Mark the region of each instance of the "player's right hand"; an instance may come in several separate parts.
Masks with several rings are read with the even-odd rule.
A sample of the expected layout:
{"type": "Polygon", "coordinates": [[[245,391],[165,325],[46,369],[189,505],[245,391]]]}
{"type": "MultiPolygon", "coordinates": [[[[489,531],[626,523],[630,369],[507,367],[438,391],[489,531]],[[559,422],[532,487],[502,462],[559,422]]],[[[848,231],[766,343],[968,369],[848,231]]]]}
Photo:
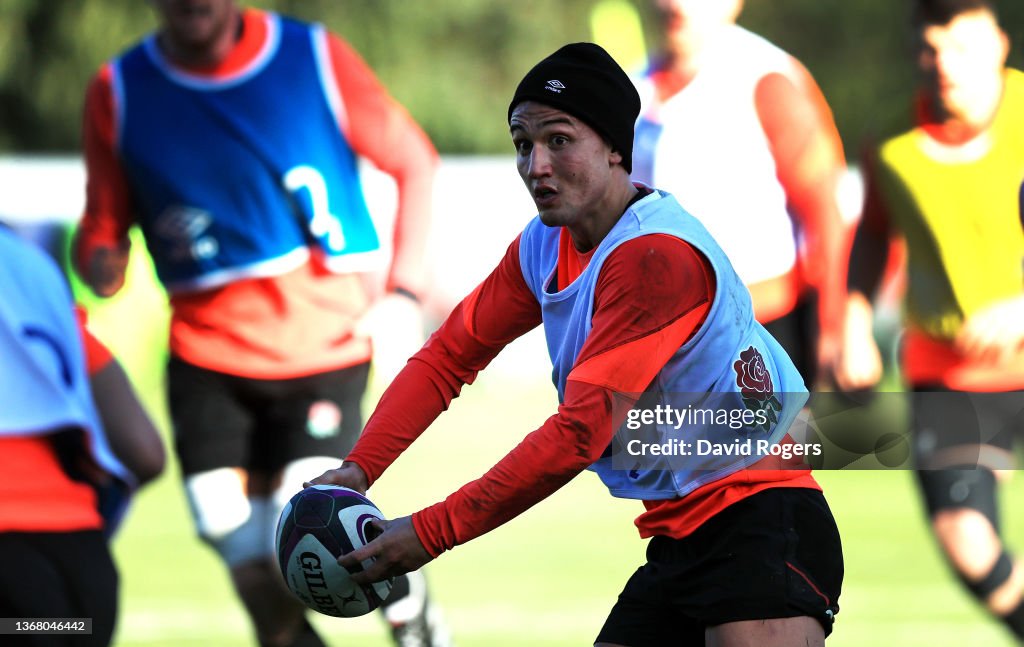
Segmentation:
{"type": "Polygon", "coordinates": [[[851,294],[848,303],[842,341],[838,351],[838,356],[833,365],[833,375],[836,385],[843,391],[848,392],[872,388],[881,380],[883,369],[880,351],[874,337],[872,326],[872,307],[863,296],[858,294],[851,294]]]}
{"type": "Polygon", "coordinates": [[[309,487],[313,485],[335,485],[349,488],[365,495],[369,485],[367,475],[357,464],[345,461],[339,468],[326,471],[321,475],[304,483],[302,487],[309,487]]]}
{"type": "Polygon", "coordinates": [[[88,260],[84,278],[94,292],[100,297],[110,297],[124,285],[130,250],[129,245],[125,244],[118,247],[101,246],[96,248],[88,260]]]}
{"type": "Polygon", "coordinates": [[[424,547],[415,530],[409,515],[395,520],[372,521],[372,525],[380,534],[364,546],[342,556],[338,560],[339,565],[351,572],[351,581],[361,586],[368,585],[417,570],[433,559],[424,547]],[[373,559],[372,564],[360,571],[360,567],[365,561],[373,559]]]}

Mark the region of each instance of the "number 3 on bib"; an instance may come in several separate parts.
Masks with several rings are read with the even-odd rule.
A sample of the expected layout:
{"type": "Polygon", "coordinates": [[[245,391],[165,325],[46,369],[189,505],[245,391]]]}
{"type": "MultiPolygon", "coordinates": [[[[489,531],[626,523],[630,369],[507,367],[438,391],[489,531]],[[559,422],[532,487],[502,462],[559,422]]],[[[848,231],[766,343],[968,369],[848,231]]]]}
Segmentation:
{"type": "Polygon", "coordinates": [[[332,252],[340,252],[345,246],[345,239],[340,219],[330,212],[327,189],[327,185],[321,173],[315,167],[303,165],[292,168],[284,175],[283,182],[286,189],[294,194],[304,188],[308,191],[311,214],[309,221],[309,229],[311,234],[322,241],[332,252]]]}

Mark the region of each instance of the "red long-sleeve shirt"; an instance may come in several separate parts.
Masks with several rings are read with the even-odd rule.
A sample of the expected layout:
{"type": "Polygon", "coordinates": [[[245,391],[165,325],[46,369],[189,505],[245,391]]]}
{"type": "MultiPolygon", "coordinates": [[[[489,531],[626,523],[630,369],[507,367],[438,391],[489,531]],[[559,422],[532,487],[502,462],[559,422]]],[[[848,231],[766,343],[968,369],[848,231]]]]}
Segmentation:
{"type": "MultiPolygon", "coordinates": [[[[701,326],[715,294],[714,274],[705,258],[684,241],[667,235],[646,235],[621,245],[605,260],[596,288],[591,332],[566,382],[564,399],[557,412],[480,478],[465,485],[447,499],[413,515],[414,528],[427,551],[433,556],[482,534],[511,519],[554,492],[597,459],[608,446],[614,432],[613,401],[622,394],[642,392],[674,352],[701,326]]],[[[412,443],[506,344],[542,323],[540,307],[522,276],[517,238],[495,270],[454,312],[395,380],[368,421],[362,438],[347,459],[361,466],[371,483],[412,443]]],[[[683,499],[644,502],[648,510],[635,521],[643,537],[658,534],[683,537],[726,506],[763,489],[782,486],[818,488],[809,472],[798,470],[763,470],[755,467],[698,489],[683,499]]],[[[576,253],[563,230],[558,271],[559,289],[563,288],[585,268],[590,256],[576,253]]]]}

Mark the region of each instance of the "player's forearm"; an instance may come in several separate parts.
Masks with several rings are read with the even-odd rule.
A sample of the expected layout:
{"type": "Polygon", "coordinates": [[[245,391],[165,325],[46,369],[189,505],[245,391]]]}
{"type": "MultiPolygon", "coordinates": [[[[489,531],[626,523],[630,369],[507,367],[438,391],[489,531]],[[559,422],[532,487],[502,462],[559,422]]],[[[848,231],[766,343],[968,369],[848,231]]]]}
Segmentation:
{"type": "Polygon", "coordinates": [[[797,213],[806,237],[806,262],[802,263],[806,278],[818,293],[818,317],[819,329],[826,335],[835,329],[841,320],[844,299],[846,270],[844,263],[848,249],[848,236],[837,205],[836,193],[838,170],[816,177],[812,185],[802,189],[802,199],[792,205],[794,213],[797,213]]]}
{"type": "Polygon", "coordinates": [[[845,168],[843,148],[827,105],[816,84],[801,65],[798,69],[799,84],[780,74],[768,75],[759,82],[755,97],[756,106],[775,161],[777,176],[785,192],[788,206],[805,238],[806,260],[802,267],[806,278],[819,292],[819,322],[823,333],[834,329],[841,318],[842,302],[841,286],[836,281],[843,252],[844,226],[837,202],[837,187],[845,168]]]}
{"type": "Polygon", "coordinates": [[[843,320],[846,297],[846,282],[847,268],[845,263],[851,243],[852,230],[841,220],[833,191],[826,199],[828,214],[822,220],[822,227],[816,234],[816,254],[812,255],[812,263],[820,261],[819,273],[813,284],[817,293],[817,319],[821,337],[826,348],[833,349],[838,341],[843,320]]]}
{"type": "MultiPolygon", "coordinates": [[[[437,370],[417,354],[402,369],[382,396],[366,425],[364,431],[356,445],[345,459],[359,465],[367,475],[368,485],[372,485],[383,473],[430,425],[460,392],[463,381],[452,373],[446,374],[437,370]]],[[[464,381],[473,381],[471,376],[464,381]]]]}
{"type": "Polygon", "coordinates": [[[873,300],[881,284],[890,260],[900,260],[904,254],[897,248],[895,259],[890,259],[890,252],[894,250],[893,243],[897,233],[891,224],[889,208],[881,190],[880,165],[876,148],[869,143],[865,145],[862,154],[861,172],[864,180],[864,199],[860,218],[853,233],[848,255],[844,257],[848,267],[846,288],[848,292],[859,292],[869,300],[873,300]]]}
{"type": "Polygon", "coordinates": [[[881,283],[883,274],[888,262],[890,242],[887,238],[883,237],[862,222],[856,229],[849,259],[846,289],[848,293],[858,292],[869,300],[873,299],[881,283]]]}
{"type": "Polygon", "coordinates": [[[538,429],[533,432],[480,478],[465,485],[445,500],[413,515],[413,523],[420,541],[433,557],[482,535],[513,519],[555,492],[600,457],[614,433],[611,411],[612,398],[606,390],[583,384],[586,394],[580,397],[571,405],[564,405],[538,429]]]}
{"type": "Polygon", "coordinates": [[[425,286],[425,264],[426,249],[430,234],[434,184],[438,159],[431,149],[427,151],[421,143],[419,153],[410,160],[410,166],[396,178],[398,193],[398,204],[393,235],[393,256],[387,283],[387,289],[403,288],[421,296],[425,286]]]}
{"type": "Polygon", "coordinates": [[[137,479],[140,486],[154,480],[164,470],[166,459],[163,445],[158,432],[137,397],[131,384],[119,363],[114,360],[90,378],[90,384],[102,423],[113,452],[137,479]]]}
{"type": "Polygon", "coordinates": [[[468,485],[445,500],[421,511],[411,517],[419,540],[434,559],[444,552],[478,537],[513,519],[552,494],[578,474],[582,469],[563,476],[552,475],[513,496],[490,487],[490,483],[478,481],[468,485]]]}
{"type": "Polygon", "coordinates": [[[87,173],[85,211],[75,235],[72,257],[73,264],[86,283],[100,296],[109,296],[116,292],[123,284],[129,249],[128,233],[133,223],[133,213],[127,179],[115,149],[114,136],[116,129],[111,67],[106,64],[91,82],[87,91],[83,122],[83,155],[87,173]]]}

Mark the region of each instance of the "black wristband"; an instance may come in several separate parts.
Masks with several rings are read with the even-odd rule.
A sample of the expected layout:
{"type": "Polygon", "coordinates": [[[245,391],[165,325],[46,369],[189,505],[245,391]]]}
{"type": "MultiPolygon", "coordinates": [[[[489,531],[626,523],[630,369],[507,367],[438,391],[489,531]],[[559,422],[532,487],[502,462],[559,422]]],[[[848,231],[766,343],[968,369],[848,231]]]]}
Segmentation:
{"type": "Polygon", "coordinates": [[[409,299],[418,304],[421,302],[419,296],[409,290],[405,288],[400,286],[395,286],[391,291],[392,293],[403,296],[409,299]]]}

